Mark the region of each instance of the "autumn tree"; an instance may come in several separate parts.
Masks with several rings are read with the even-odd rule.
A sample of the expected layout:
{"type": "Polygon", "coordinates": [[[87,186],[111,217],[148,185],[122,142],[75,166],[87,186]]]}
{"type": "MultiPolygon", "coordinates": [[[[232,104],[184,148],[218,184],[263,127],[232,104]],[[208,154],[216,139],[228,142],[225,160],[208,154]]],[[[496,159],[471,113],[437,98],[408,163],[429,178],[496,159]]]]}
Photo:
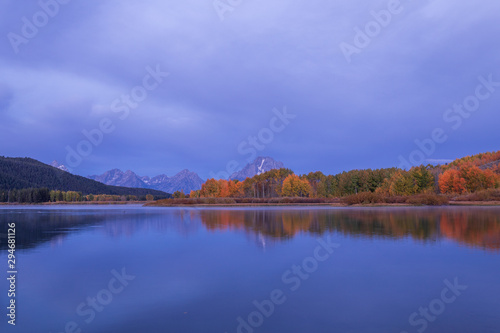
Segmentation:
{"type": "Polygon", "coordinates": [[[245,197],[264,198],[278,197],[281,195],[281,191],[284,180],[287,176],[293,173],[291,170],[284,168],[280,169],[274,169],[259,175],[246,179],[241,186],[245,197]]]}
{"type": "Polygon", "coordinates": [[[339,196],[338,193],[338,188],[339,186],[337,177],[333,175],[328,175],[324,181],[324,186],[326,194],[326,197],[335,197],[339,196]]]}
{"type": "Polygon", "coordinates": [[[183,190],[179,191],[175,191],[173,194],[173,198],[179,199],[183,199],[187,197],[186,196],[183,190]]]}
{"type": "Polygon", "coordinates": [[[418,188],[413,179],[410,172],[404,170],[400,170],[391,177],[389,181],[390,185],[389,188],[389,195],[412,195],[417,193],[418,188]]]}
{"type": "Polygon", "coordinates": [[[327,178],[322,172],[318,171],[316,172],[312,172],[304,177],[308,180],[311,187],[311,196],[314,197],[322,197],[320,198],[328,197],[326,179],[327,181],[327,178]]]}
{"type": "Polygon", "coordinates": [[[224,179],[219,179],[221,180],[218,180],[219,191],[217,197],[222,198],[226,198],[230,196],[230,193],[228,181],[224,179]]]}
{"type": "Polygon", "coordinates": [[[466,183],[465,187],[468,192],[475,192],[477,191],[496,187],[497,181],[497,177],[492,170],[486,169],[487,170],[482,170],[476,166],[462,166],[459,170],[460,176],[464,179],[466,183]]]}
{"type": "Polygon", "coordinates": [[[302,179],[296,175],[293,174],[286,177],[283,183],[282,190],[282,196],[287,197],[308,197],[311,192],[311,186],[307,180],[308,179],[302,179]]]}
{"type": "Polygon", "coordinates": [[[434,190],[435,178],[433,174],[431,173],[430,168],[432,167],[421,166],[417,167],[413,167],[409,173],[415,186],[416,193],[429,192],[434,190]]]}
{"type": "Polygon", "coordinates": [[[243,184],[244,183],[237,180],[230,180],[228,183],[229,197],[235,198],[239,198],[244,196],[243,184]]]}
{"type": "Polygon", "coordinates": [[[439,178],[439,188],[441,192],[446,194],[450,193],[463,194],[466,190],[466,181],[461,176],[459,171],[455,169],[449,169],[444,172],[439,178]]]}
{"type": "Polygon", "coordinates": [[[220,189],[219,188],[219,183],[217,180],[213,179],[208,179],[202,186],[202,187],[200,191],[200,197],[218,197],[220,189]]]}
{"type": "Polygon", "coordinates": [[[439,188],[442,193],[454,193],[461,194],[465,192],[473,193],[474,192],[490,188],[495,188],[499,186],[499,176],[489,169],[482,170],[475,165],[468,163],[464,163],[457,169],[454,168],[446,170],[439,178],[439,188]]]}
{"type": "Polygon", "coordinates": [[[192,190],[189,195],[189,198],[199,198],[200,196],[200,190],[192,190]]]}

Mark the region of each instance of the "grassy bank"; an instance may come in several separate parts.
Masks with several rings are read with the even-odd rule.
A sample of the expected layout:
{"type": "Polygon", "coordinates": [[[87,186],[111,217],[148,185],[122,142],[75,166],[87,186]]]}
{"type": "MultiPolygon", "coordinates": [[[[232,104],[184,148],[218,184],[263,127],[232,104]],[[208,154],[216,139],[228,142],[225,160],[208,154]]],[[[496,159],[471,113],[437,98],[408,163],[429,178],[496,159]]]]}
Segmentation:
{"type": "Polygon", "coordinates": [[[500,205],[500,189],[486,189],[488,190],[479,191],[474,193],[455,196],[430,193],[431,194],[421,194],[409,196],[384,196],[376,193],[366,192],[348,196],[341,198],[341,202],[346,205],[369,205],[378,204],[397,205],[430,206],[453,205],[465,205],[469,206],[474,205],[500,205]]]}
{"type": "Polygon", "coordinates": [[[165,199],[146,204],[145,206],[167,207],[170,206],[205,206],[209,205],[220,206],[260,206],[293,205],[325,205],[340,204],[340,200],[336,198],[295,198],[282,197],[278,198],[196,198],[174,199],[165,199]]]}
{"type": "Polygon", "coordinates": [[[421,194],[409,196],[385,196],[375,193],[367,192],[357,194],[348,196],[341,198],[341,202],[347,206],[356,205],[371,205],[375,204],[390,205],[402,205],[423,206],[421,205],[430,206],[440,206],[449,204],[449,199],[447,196],[434,194],[421,194]]]}

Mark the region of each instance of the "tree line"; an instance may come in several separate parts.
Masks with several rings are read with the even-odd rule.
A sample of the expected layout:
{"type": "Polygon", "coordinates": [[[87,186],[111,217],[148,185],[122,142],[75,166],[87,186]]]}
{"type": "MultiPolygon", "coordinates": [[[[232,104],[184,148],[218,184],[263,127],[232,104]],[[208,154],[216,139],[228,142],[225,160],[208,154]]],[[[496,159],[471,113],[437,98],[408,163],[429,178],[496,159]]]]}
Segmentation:
{"type": "MultiPolygon", "coordinates": [[[[407,196],[423,194],[457,194],[472,193],[483,190],[500,187],[499,152],[478,154],[457,160],[445,166],[423,165],[406,170],[397,168],[354,170],[334,175],[326,175],[318,171],[303,175],[296,175],[292,170],[283,168],[269,171],[242,181],[235,180],[209,179],[202,186],[201,190],[193,191],[189,194],[189,198],[266,198],[289,197],[334,198],[349,196],[360,193],[375,193],[381,196],[407,196]]],[[[179,191],[173,197],[182,198],[187,197],[179,191]]]]}
{"type": "Polygon", "coordinates": [[[100,194],[96,195],[92,194],[86,195],[82,194],[82,192],[70,191],[49,190],[48,188],[29,188],[27,189],[0,190],[0,202],[7,203],[46,203],[50,202],[54,203],[61,202],[103,202],[120,201],[124,202],[129,201],[151,201],[155,199],[152,194],[138,196],[132,195],[116,195],[100,194]]]}

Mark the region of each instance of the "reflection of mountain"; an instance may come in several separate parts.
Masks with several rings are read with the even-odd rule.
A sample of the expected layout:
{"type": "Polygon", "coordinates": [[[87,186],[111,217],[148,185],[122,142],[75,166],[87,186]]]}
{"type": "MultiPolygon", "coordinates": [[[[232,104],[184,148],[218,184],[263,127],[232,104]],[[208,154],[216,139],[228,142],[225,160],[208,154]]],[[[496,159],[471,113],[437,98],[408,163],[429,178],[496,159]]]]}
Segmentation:
{"type": "Polygon", "coordinates": [[[442,239],[450,239],[463,244],[484,249],[495,250],[500,250],[500,216],[497,209],[466,209],[455,208],[451,209],[418,209],[358,210],[203,210],[199,212],[203,224],[210,230],[236,230],[240,229],[259,236],[263,235],[271,239],[286,239],[291,238],[300,233],[321,234],[328,232],[337,232],[347,236],[362,237],[376,237],[399,238],[409,237],[421,241],[434,241],[442,239]]]}

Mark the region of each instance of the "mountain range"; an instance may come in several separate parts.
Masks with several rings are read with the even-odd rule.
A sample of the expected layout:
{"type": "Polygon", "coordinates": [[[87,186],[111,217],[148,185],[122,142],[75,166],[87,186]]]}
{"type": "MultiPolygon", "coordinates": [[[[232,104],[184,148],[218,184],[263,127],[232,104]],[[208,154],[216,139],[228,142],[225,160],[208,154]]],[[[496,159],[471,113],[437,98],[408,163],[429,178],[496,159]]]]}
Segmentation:
{"type": "MultiPolygon", "coordinates": [[[[102,183],[108,185],[141,188],[152,189],[172,193],[183,190],[186,194],[193,190],[199,190],[205,181],[198,174],[185,169],[171,177],[163,174],[151,178],[147,176],[140,176],[132,171],[128,170],[124,172],[119,169],[112,169],[100,175],[96,175],[88,176],[88,178],[102,183]]],[[[241,170],[232,174],[229,179],[243,181],[248,177],[252,177],[263,173],[273,169],[278,169],[284,167],[282,162],[276,161],[270,157],[257,157],[253,162],[248,164],[241,170]]],[[[53,161],[53,166],[63,168],[59,163],[53,161]]]]}
{"type": "Polygon", "coordinates": [[[107,185],[130,187],[149,189],[153,189],[169,193],[173,193],[181,190],[188,194],[193,190],[199,190],[204,182],[197,174],[186,169],[171,177],[163,174],[151,178],[147,176],[140,176],[129,170],[124,172],[118,169],[114,169],[106,172],[101,175],[94,175],[87,177],[107,185]]]}

